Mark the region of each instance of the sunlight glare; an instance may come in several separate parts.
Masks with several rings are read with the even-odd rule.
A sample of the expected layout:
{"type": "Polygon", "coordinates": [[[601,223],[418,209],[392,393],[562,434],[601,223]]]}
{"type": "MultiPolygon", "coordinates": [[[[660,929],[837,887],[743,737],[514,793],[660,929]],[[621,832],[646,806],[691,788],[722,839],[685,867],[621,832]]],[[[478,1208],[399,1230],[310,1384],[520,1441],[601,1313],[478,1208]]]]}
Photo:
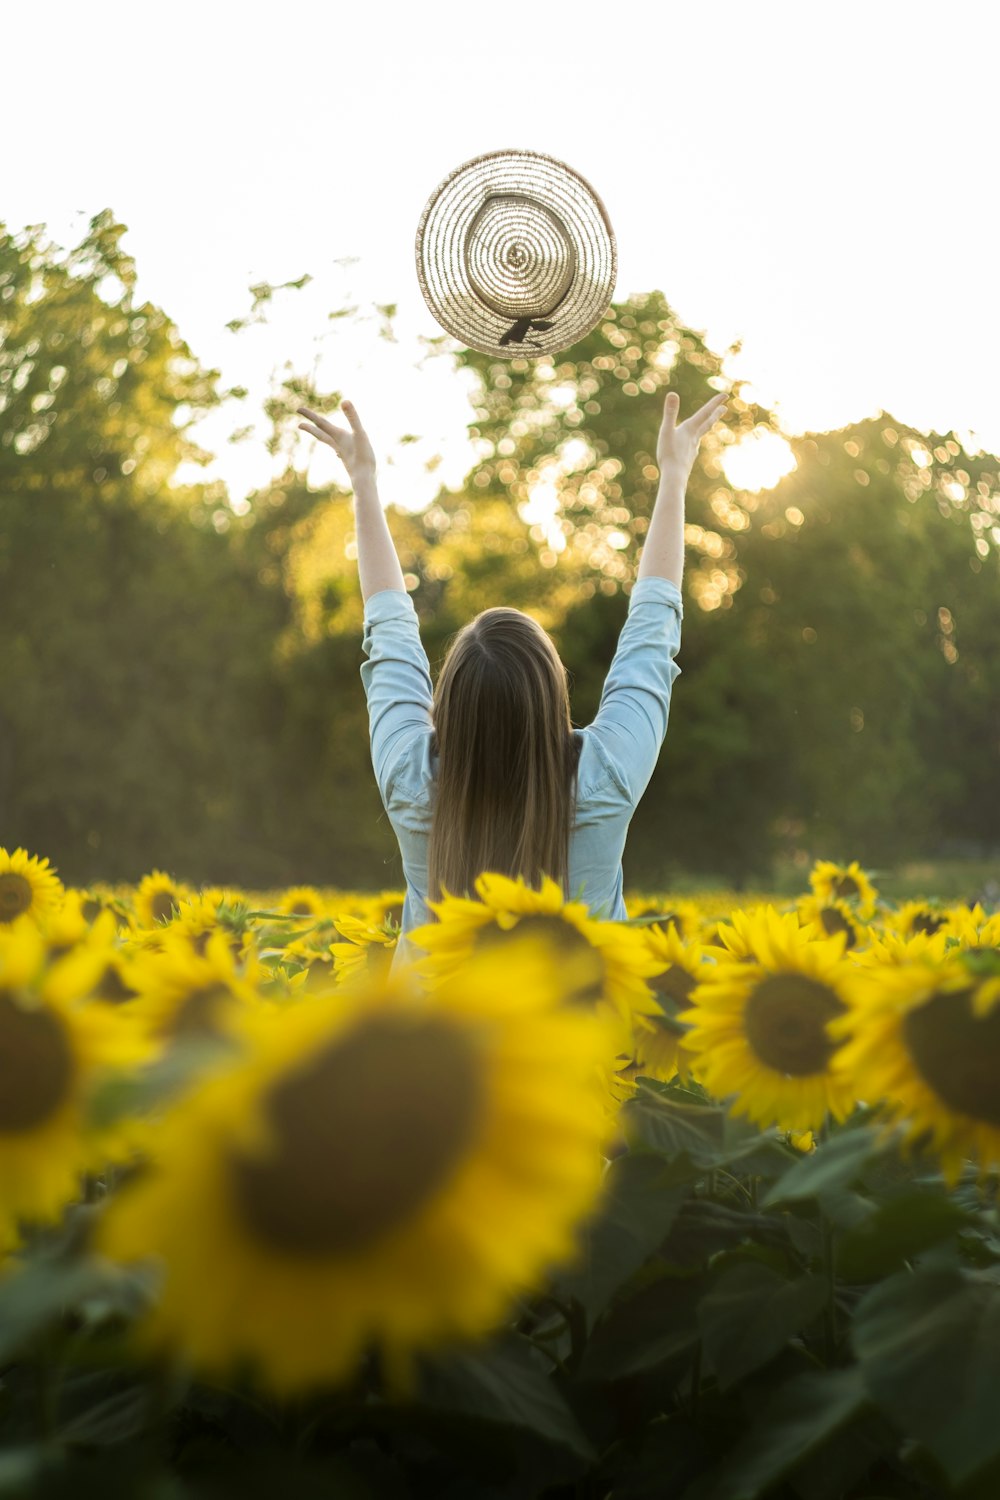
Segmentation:
{"type": "Polygon", "coordinates": [[[771,429],[758,425],[749,436],[726,451],[721,458],[721,465],[728,481],[736,489],[753,492],[772,488],[786,475],[798,467],[792,449],[786,440],[771,429]]]}

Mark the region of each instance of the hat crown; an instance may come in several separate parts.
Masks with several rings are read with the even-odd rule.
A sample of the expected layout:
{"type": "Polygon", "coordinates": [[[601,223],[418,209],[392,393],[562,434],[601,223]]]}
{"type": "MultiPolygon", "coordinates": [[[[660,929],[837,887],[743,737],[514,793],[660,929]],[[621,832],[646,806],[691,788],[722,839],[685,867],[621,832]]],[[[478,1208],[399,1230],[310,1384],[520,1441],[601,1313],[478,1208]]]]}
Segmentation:
{"type": "Polygon", "coordinates": [[[555,210],[525,193],[510,191],[488,193],[469,226],[463,246],[466,270],[471,287],[487,307],[505,317],[516,319],[547,316],[560,304],[572,286],[577,266],[577,254],[567,226],[555,210]]]}

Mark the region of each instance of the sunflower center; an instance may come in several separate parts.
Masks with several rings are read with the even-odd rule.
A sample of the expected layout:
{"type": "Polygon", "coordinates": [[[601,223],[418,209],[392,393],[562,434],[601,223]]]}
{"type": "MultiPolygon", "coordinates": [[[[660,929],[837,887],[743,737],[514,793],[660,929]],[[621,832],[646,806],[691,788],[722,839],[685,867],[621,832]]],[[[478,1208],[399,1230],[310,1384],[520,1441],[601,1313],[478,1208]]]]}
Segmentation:
{"type": "Polygon", "coordinates": [[[838,898],[851,897],[860,893],[859,887],[853,876],[844,875],[837,878],[832,887],[834,895],[838,898]]]}
{"type": "Polygon", "coordinates": [[[348,1255],[362,1252],[410,1219],[447,1179],[466,1151],[478,1120],[482,1098],[481,1063],[470,1042],[445,1022],[381,1018],[368,1021],[270,1090],[264,1104],[276,1138],[275,1154],[261,1161],[236,1153],[230,1158],[231,1178],[239,1211],[252,1233],[270,1248],[296,1256],[348,1255]]]}
{"type": "Polygon", "coordinates": [[[96,987],[94,992],[97,997],[111,1003],[120,1003],[135,997],[138,992],[126,985],[114,964],[108,963],[96,987]]]}
{"type": "Polygon", "coordinates": [[[152,895],[150,901],[150,910],[155,922],[159,923],[172,920],[175,898],[170,890],[158,889],[152,895]]]}
{"type": "Polygon", "coordinates": [[[229,997],[231,992],[222,984],[213,984],[194,989],[188,994],[170,1019],[166,1029],[172,1036],[214,1035],[217,1030],[216,1023],[219,1001],[229,997]]]}
{"type": "Polygon", "coordinates": [[[827,986],[804,975],[787,973],[766,976],[755,988],[746,1003],[744,1023],[748,1043],[763,1064],[781,1073],[800,1076],[823,1072],[836,1046],[825,1032],[825,1023],[845,1011],[844,1005],[827,986]]]}
{"type": "Polygon", "coordinates": [[[10,1133],[27,1131],[41,1124],[52,1114],[66,1094],[73,1070],[71,1049],[64,1029],[56,1017],[45,1009],[24,1010],[8,995],[0,993],[0,1131],[10,1133]]]}
{"type": "Polygon", "coordinates": [[[656,994],[665,996],[681,1004],[687,1003],[692,990],[697,986],[697,980],[678,964],[672,964],[662,972],[647,979],[646,983],[650,985],[656,994]]]}
{"type": "Polygon", "coordinates": [[[854,947],[856,939],[854,929],[844,916],[834,907],[823,907],[820,911],[820,920],[825,931],[829,936],[842,932],[847,933],[847,942],[844,949],[854,947]]]}
{"type": "Polygon", "coordinates": [[[997,1086],[1000,1067],[1000,1007],[996,1006],[984,1017],[974,1016],[970,1004],[973,988],[934,994],[927,1003],[907,1013],[903,1025],[906,1043],[924,1080],[946,1105],[957,1112],[1000,1127],[1000,1091],[997,1086]]]}
{"type": "Polygon", "coordinates": [[[11,922],[20,915],[29,910],[32,903],[32,886],[26,878],[12,871],[8,871],[0,875],[0,922],[11,922]]]}
{"type": "Polygon", "coordinates": [[[581,1005],[594,1003],[601,998],[604,988],[604,964],[599,953],[574,925],[558,916],[546,913],[529,913],[519,919],[512,929],[504,929],[493,923],[481,928],[476,946],[481,950],[504,946],[508,942],[535,935],[544,939],[559,960],[566,987],[566,998],[569,1003],[581,1005]]]}
{"type": "Polygon", "coordinates": [[[931,935],[938,931],[940,927],[944,925],[944,918],[927,912],[922,912],[915,915],[912,921],[911,928],[912,932],[931,935]]]}

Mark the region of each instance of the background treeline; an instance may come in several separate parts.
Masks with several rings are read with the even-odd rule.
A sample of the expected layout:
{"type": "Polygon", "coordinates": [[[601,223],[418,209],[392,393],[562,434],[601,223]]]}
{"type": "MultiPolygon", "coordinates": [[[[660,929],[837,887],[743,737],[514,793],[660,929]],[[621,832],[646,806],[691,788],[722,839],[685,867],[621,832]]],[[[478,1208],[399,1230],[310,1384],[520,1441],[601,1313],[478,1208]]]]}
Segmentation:
{"type": "MultiPolygon", "coordinates": [[[[220,372],[202,368],[164,311],[134,302],[135,267],[118,243],[126,228],[105,211],[72,252],[57,252],[37,225],[15,235],[0,224],[0,844],[48,855],[67,881],[135,879],[155,864],[191,881],[391,887],[402,880],[398,853],[372,777],[360,668],[362,619],[348,494],[310,490],[292,464],[238,516],[219,482],[168,486],[180,462],[210,458],[185,434],[201,414],[245,391],[219,389],[220,372]]],[[[791,440],[798,466],[770,491],[746,494],[725,479],[724,448],[773,421],[767,411],[739,399],[705,441],[689,489],[682,666],[661,761],[631,827],[626,883],[655,889],[686,873],[766,881],[776,858],[796,851],[881,865],[905,859],[1000,850],[999,459],[966,453],[952,435],[922,434],[884,414],[846,429],[791,440]]],[[[590,722],[613,653],[656,490],[655,447],[665,385],[680,390],[682,417],[724,385],[717,356],[657,292],[616,304],[598,329],[555,361],[499,361],[431,339],[428,354],[472,367],[480,381],[469,423],[481,457],[458,494],[446,490],[420,515],[389,511],[434,671],[452,634],[476,611],[501,600],[533,612],[551,632],[572,675],[574,723],[590,722]],[[548,479],[562,502],[552,523],[521,518],[530,488],[548,479]]],[[[288,452],[300,401],[329,411],[336,396],[294,376],[267,403],[272,453],[288,452]]]]}

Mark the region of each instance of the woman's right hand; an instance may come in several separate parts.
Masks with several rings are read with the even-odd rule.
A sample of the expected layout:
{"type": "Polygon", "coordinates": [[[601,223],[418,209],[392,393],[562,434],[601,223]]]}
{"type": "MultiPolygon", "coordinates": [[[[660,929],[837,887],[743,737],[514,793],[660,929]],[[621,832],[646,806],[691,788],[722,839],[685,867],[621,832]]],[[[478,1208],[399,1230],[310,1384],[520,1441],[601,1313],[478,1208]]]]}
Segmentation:
{"type": "Polygon", "coordinates": [[[376,458],[369,439],[351,402],[344,399],[340,405],[350,424],[350,431],[337,427],[321,415],[304,406],[298,407],[298,413],[311,418],[311,422],[299,424],[299,428],[318,438],[332,448],[341,459],[353,483],[365,475],[374,476],[376,472],[376,458]]]}
{"type": "Polygon", "coordinates": [[[717,394],[679,426],[676,421],[679,409],[679,395],[675,392],[668,392],[665,400],[664,413],[657,444],[657,461],[660,468],[682,473],[685,479],[690,474],[702,437],[721,414],[728,397],[726,393],[717,394]]]}

